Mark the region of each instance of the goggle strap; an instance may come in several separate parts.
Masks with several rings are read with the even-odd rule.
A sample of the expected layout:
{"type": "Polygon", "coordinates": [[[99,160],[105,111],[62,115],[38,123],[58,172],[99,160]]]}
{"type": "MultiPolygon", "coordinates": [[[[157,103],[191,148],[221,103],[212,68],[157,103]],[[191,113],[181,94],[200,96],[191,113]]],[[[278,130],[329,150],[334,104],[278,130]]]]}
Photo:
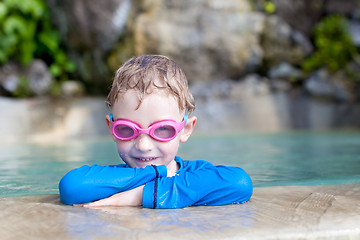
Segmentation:
{"type": "MultiPolygon", "coordinates": [[[[188,118],[188,114],[185,114],[184,117],[185,122],[184,125],[186,125],[188,118]]],[[[110,121],[114,122],[113,114],[111,112],[110,115],[110,121]]]]}
{"type": "Polygon", "coordinates": [[[184,125],[186,125],[188,118],[188,114],[185,114],[184,117],[185,122],[184,125]]]}

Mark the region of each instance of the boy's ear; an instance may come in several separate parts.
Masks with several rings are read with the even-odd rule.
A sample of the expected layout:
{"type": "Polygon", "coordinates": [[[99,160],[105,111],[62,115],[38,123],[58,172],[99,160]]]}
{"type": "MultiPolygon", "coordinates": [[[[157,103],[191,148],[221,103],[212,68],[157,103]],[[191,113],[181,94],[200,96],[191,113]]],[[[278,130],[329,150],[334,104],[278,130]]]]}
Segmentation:
{"type": "Polygon", "coordinates": [[[185,142],[186,142],[192,133],[195,127],[197,121],[197,117],[195,116],[191,116],[193,117],[188,118],[187,122],[184,127],[183,132],[181,134],[180,138],[180,142],[184,143],[185,142]]]}
{"type": "Polygon", "coordinates": [[[106,118],[106,123],[108,127],[110,133],[114,141],[117,139],[113,136],[112,131],[111,123],[110,116],[108,115],[106,115],[105,120],[106,118]]]}

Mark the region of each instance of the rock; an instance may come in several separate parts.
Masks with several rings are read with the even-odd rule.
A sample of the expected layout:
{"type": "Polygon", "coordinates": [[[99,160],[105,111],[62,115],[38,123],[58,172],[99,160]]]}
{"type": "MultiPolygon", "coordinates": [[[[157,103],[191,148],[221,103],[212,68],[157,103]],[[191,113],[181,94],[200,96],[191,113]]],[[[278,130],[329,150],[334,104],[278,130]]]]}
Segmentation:
{"type": "MultiPolygon", "coordinates": [[[[322,17],[324,13],[342,13],[348,16],[355,13],[355,0],[350,0],[343,4],[335,0],[301,0],[297,1],[281,0],[272,0],[276,7],[276,14],[268,15],[255,9],[254,5],[263,6],[264,0],[251,1],[247,0],[203,0],[189,1],[167,0],[148,0],[144,1],[118,0],[101,1],[91,0],[66,0],[62,1],[52,0],[46,0],[50,7],[54,22],[59,29],[71,57],[77,63],[78,69],[75,77],[90,84],[94,93],[106,94],[114,71],[126,60],[134,55],[149,54],[156,54],[167,55],[176,61],[184,70],[191,83],[202,82],[212,82],[219,79],[239,79],[250,73],[265,71],[286,61],[293,66],[299,66],[304,59],[312,53],[313,47],[309,39],[314,26],[322,17]]],[[[355,34],[354,39],[360,38],[355,34]]]]}
{"type": "Polygon", "coordinates": [[[0,84],[8,93],[13,94],[20,88],[24,91],[28,92],[28,94],[43,95],[47,94],[49,91],[53,80],[48,68],[44,61],[39,59],[35,59],[27,66],[22,66],[18,64],[11,62],[5,65],[0,68],[0,84]]]}
{"type": "Polygon", "coordinates": [[[275,79],[271,79],[270,82],[271,89],[275,91],[286,92],[291,90],[292,88],[292,86],[290,82],[286,80],[275,79]]]}
{"type": "Polygon", "coordinates": [[[6,91],[11,93],[15,92],[19,84],[19,76],[15,74],[11,74],[7,76],[6,75],[6,79],[5,77],[2,82],[2,86],[6,91]]]}
{"type": "Polygon", "coordinates": [[[227,79],[210,82],[200,82],[192,85],[190,89],[195,99],[196,103],[210,102],[214,103],[224,101],[232,101],[236,102],[244,99],[245,98],[251,98],[256,96],[269,95],[271,91],[268,79],[256,74],[251,74],[237,81],[227,79]]]}
{"type": "Polygon", "coordinates": [[[314,47],[311,43],[309,37],[305,36],[304,34],[299,31],[295,30],[293,30],[290,41],[291,40],[298,45],[301,46],[302,50],[304,51],[305,55],[309,55],[313,52],[314,48],[314,47]]]}
{"type": "Polygon", "coordinates": [[[311,94],[316,96],[332,98],[334,92],[330,80],[331,77],[328,72],[324,69],[320,69],[312,74],[305,82],[305,89],[311,94]]]}
{"type": "Polygon", "coordinates": [[[348,63],[346,67],[347,74],[350,76],[351,80],[353,86],[349,87],[352,89],[353,100],[354,99],[360,100],[360,64],[357,62],[359,61],[352,61],[348,63]]]}
{"type": "Polygon", "coordinates": [[[80,96],[84,95],[85,91],[84,85],[81,82],[72,80],[69,80],[62,83],[61,88],[62,95],[66,97],[71,97],[80,96]]]}
{"type": "Polygon", "coordinates": [[[342,101],[351,101],[352,99],[351,93],[348,90],[346,84],[347,79],[343,72],[338,72],[334,75],[330,75],[325,69],[320,69],[312,74],[305,82],[305,88],[311,95],[342,101]]]}
{"type": "Polygon", "coordinates": [[[6,92],[10,93],[14,93],[18,87],[19,83],[19,78],[21,74],[21,66],[13,62],[10,62],[2,66],[0,66],[0,85],[6,92]]]}
{"type": "Polygon", "coordinates": [[[337,73],[333,75],[334,89],[334,96],[337,100],[341,101],[350,102],[355,102],[358,98],[357,94],[357,90],[359,86],[360,85],[356,84],[355,79],[350,79],[347,72],[346,74],[345,71],[342,70],[337,72],[337,73]]]}
{"type": "Polygon", "coordinates": [[[228,99],[229,97],[230,89],[233,85],[233,81],[227,80],[218,80],[220,81],[215,81],[207,83],[203,82],[198,82],[192,85],[191,84],[190,90],[192,93],[194,97],[196,102],[202,102],[206,101],[228,99]]]}
{"type": "Polygon", "coordinates": [[[294,80],[298,79],[302,77],[302,71],[294,67],[288,63],[287,62],[283,62],[278,65],[270,69],[268,73],[268,77],[272,79],[274,78],[281,79],[290,80],[294,80]]]}
{"type": "Polygon", "coordinates": [[[360,22],[356,21],[350,21],[349,24],[349,34],[351,35],[353,42],[356,45],[354,46],[360,47],[360,22]]]}
{"type": "Polygon", "coordinates": [[[89,0],[65,0],[61,1],[53,0],[46,0],[50,9],[53,22],[59,30],[63,41],[66,45],[66,48],[70,59],[75,62],[78,67],[76,73],[76,77],[81,80],[88,83],[89,91],[94,94],[106,94],[109,85],[109,80],[113,77],[113,73],[109,70],[106,59],[109,52],[123,35],[126,29],[126,23],[131,12],[132,0],[109,0],[105,1],[89,0]]]}
{"type": "Polygon", "coordinates": [[[358,9],[359,3],[357,0],[337,1],[339,0],[327,0],[325,5],[324,3],[323,7],[324,9],[327,14],[338,14],[348,16],[354,15],[352,14],[358,9]]]}
{"type": "Polygon", "coordinates": [[[298,0],[294,1],[284,0],[274,0],[276,7],[276,15],[278,16],[286,22],[293,28],[300,31],[304,34],[309,37],[311,35],[313,26],[321,19],[323,12],[323,0],[298,0]]]}
{"type": "MultiPolygon", "coordinates": [[[[191,83],[202,81],[209,82],[219,79],[238,79],[249,73],[257,72],[264,62],[270,63],[268,67],[274,66],[286,60],[291,64],[297,64],[312,51],[312,46],[303,31],[295,30],[280,17],[267,15],[253,9],[253,2],[248,0],[229,0],[225,1],[213,0],[182,1],[172,0],[153,0],[143,1],[121,0],[110,0],[105,2],[93,0],[58,1],[54,0],[47,0],[51,10],[54,22],[59,28],[72,60],[76,62],[78,67],[77,78],[92,84],[94,91],[105,93],[113,73],[125,60],[134,55],[149,54],[157,54],[166,55],[174,59],[184,70],[191,83]]],[[[275,2],[281,14],[285,2],[280,0],[275,2]]],[[[298,1],[302,3],[308,1],[298,1]]],[[[299,9],[295,7],[290,9],[299,9]]]]}
{"type": "Polygon", "coordinates": [[[62,37],[66,42],[68,46],[79,50],[83,49],[94,51],[95,49],[101,52],[110,50],[124,31],[126,22],[131,9],[132,1],[130,0],[109,0],[105,1],[89,0],[64,0],[60,1],[54,0],[46,0],[47,3],[50,9],[54,24],[58,27],[62,37]]]}
{"type": "Polygon", "coordinates": [[[260,38],[264,25],[264,15],[260,13],[251,11],[250,3],[246,0],[228,1],[207,1],[203,0],[195,1],[187,1],[167,0],[165,1],[157,1],[153,4],[147,1],[142,2],[138,8],[142,10],[134,22],[134,29],[135,51],[137,55],[151,52],[170,56],[183,68],[190,82],[201,81],[209,81],[226,78],[237,79],[245,73],[254,71],[259,67],[262,61],[263,53],[260,44],[260,38]]]}
{"type": "Polygon", "coordinates": [[[204,0],[189,4],[189,2],[173,3],[158,1],[157,4],[143,6],[144,12],[140,14],[134,25],[135,54],[143,54],[149,52],[153,52],[170,56],[183,67],[190,81],[211,81],[215,79],[237,79],[245,74],[257,71],[265,58],[272,66],[284,61],[292,63],[300,63],[312,50],[312,46],[307,38],[298,31],[293,31],[290,26],[276,16],[267,17],[263,14],[252,11],[247,1],[227,1],[227,3],[214,2],[201,4],[204,0]],[[189,11],[187,15],[181,14],[185,10],[189,11]]]}
{"type": "Polygon", "coordinates": [[[243,79],[241,84],[244,84],[244,89],[246,89],[247,90],[245,91],[254,96],[257,95],[266,95],[270,94],[270,87],[267,79],[256,74],[251,74],[249,75],[248,75],[243,79]]]}
{"type": "Polygon", "coordinates": [[[238,82],[232,85],[230,89],[230,98],[237,101],[246,98],[251,98],[256,96],[269,95],[271,91],[270,86],[267,79],[256,74],[249,74],[238,82]]]}
{"type": "Polygon", "coordinates": [[[332,97],[333,91],[332,87],[329,82],[328,80],[330,76],[329,75],[325,69],[321,69],[312,74],[305,82],[305,88],[310,94],[323,97],[332,97]]]}
{"type": "MultiPolygon", "coordinates": [[[[273,1],[276,6],[276,14],[286,22],[293,28],[302,32],[305,36],[310,37],[313,30],[313,26],[317,24],[321,20],[323,16],[338,14],[346,16],[350,16],[354,15],[357,10],[359,5],[357,0],[348,0],[346,1],[332,0],[274,0],[273,1]]],[[[264,0],[258,0],[258,6],[261,6],[263,4],[264,0]]]]}
{"type": "Polygon", "coordinates": [[[37,95],[43,95],[48,93],[50,89],[53,80],[48,68],[46,64],[42,60],[36,59],[37,60],[33,60],[27,69],[26,73],[26,77],[29,83],[29,87],[31,91],[37,95]]]}
{"type": "Polygon", "coordinates": [[[262,46],[264,53],[264,60],[269,68],[276,66],[283,62],[287,62],[291,64],[297,65],[302,63],[306,56],[309,55],[312,50],[312,46],[309,40],[302,34],[298,31],[294,31],[289,24],[288,24],[280,18],[276,16],[269,16],[266,20],[264,31],[262,37],[262,46]]]}

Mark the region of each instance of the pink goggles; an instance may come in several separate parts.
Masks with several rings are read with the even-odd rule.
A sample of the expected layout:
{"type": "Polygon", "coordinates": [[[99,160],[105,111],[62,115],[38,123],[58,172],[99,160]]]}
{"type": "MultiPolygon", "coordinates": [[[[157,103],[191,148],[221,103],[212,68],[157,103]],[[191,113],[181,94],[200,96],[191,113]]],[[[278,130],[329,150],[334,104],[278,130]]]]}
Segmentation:
{"type": "Polygon", "coordinates": [[[110,114],[110,118],[112,125],[112,133],[117,139],[125,141],[130,140],[135,138],[141,134],[148,134],[153,138],[158,141],[167,142],[165,141],[170,141],[176,137],[179,132],[183,129],[186,123],[188,118],[188,114],[185,114],[183,121],[179,123],[173,120],[165,120],[153,123],[147,129],[143,129],[136,123],[129,120],[123,119],[119,119],[115,121],[112,114],[110,114]]]}

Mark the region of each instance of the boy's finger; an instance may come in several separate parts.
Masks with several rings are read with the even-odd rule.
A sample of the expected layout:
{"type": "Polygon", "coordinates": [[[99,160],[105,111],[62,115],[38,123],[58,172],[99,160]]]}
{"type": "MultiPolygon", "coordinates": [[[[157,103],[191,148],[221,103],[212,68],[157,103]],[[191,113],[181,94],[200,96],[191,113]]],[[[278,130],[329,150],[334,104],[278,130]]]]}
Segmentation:
{"type": "Polygon", "coordinates": [[[99,200],[94,202],[88,203],[83,205],[83,207],[95,207],[106,206],[110,206],[114,203],[113,202],[111,198],[111,197],[108,198],[99,200]]]}
{"type": "Polygon", "coordinates": [[[83,204],[74,204],[71,206],[78,207],[83,207],[85,205],[83,204]]]}

